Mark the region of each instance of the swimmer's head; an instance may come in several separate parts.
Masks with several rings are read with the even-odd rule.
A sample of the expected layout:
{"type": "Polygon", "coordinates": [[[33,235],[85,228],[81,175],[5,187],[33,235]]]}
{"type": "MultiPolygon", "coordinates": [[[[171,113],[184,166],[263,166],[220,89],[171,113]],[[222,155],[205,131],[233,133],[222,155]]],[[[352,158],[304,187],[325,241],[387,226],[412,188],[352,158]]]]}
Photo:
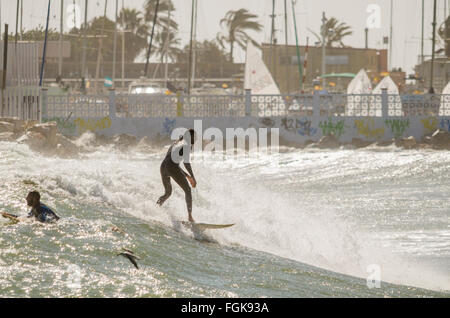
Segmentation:
{"type": "Polygon", "coordinates": [[[32,207],[40,203],[40,195],[38,191],[33,191],[29,193],[26,198],[28,207],[29,206],[32,207]]]}

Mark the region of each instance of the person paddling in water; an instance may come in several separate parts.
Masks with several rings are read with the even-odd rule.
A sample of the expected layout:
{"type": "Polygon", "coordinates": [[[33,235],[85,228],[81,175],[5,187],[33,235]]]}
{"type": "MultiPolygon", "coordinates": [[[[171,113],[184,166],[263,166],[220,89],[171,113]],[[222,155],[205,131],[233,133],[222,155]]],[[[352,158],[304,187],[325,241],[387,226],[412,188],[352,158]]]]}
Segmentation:
{"type": "Polygon", "coordinates": [[[40,202],[40,194],[36,191],[31,191],[26,198],[27,204],[29,206],[33,209],[28,213],[28,217],[35,217],[35,219],[41,222],[46,223],[56,221],[60,218],[48,207],[40,202]]]}
{"type": "Polygon", "coordinates": [[[157,204],[161,206],[172,194],[171,178],[182,188],[185,193],[185,197],[188,213],[188,218],[190,222],[194,222],[192,215],[192,196],[189,182],[194,189],[198,185],[194,176],[190,162],[190,151],[194,143],[195,134],[193,129],[185,131],[187,132],[171,145],[161,165],[160,170],[162,181],[165,191],[165,193],[158,199],[157,204]],[[182,160],[188,172],[187,174],[179,165],[182,160]]]}

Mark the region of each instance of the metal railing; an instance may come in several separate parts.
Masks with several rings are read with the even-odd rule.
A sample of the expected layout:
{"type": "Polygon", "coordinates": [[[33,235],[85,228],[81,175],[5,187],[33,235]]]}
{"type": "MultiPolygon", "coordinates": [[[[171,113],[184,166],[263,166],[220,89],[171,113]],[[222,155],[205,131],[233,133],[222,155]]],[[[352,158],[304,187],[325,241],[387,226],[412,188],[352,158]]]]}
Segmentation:
{"type": "Polygon", "coordinates": [[[27,120],[40,120],[40,87],[9,87],[4,90],[0,90],[0,117],[16,117],[20,119],[27,120]]]}
{"type": "Polygon", "coordinates": [[[251,95],[248,90],[242,95],[193,95],[175,94],[167,95],[145,94],[118,94],[112,89],[108,95],[48,95],[46,90],[42,90],[43,114],[44,118],[92,117],[96,118],[108,116],[122,118],[156,118],[179,117],[199,118],[204,117],[278,117],[282,116],[309,117],[397,117],[420,116],[450,116],[450,95],[429,94],[425,95],[389,95],[385,90],[380,94],[358,94],[352,95],[342,94],[284,95],[251,95]]]}

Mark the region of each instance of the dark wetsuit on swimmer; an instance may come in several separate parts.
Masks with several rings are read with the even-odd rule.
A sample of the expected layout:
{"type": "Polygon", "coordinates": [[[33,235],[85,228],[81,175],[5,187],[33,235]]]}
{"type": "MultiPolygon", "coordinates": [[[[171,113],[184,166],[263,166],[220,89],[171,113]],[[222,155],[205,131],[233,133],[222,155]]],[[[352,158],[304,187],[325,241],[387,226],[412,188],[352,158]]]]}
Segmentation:
{"type": "Polygon", "coordinates": [[[181,138],[171,145],[161,165],[160,170],[162,181],[165,191],[164,195],[161,196],[157,202],[157,204],[161,205],[172,195],[172,187],[170,179],[171,178],[182,188],[185,193],[185,198],[189,217],[189,221],[193,222],[192,213],[192,195],[188,180],[190,178],[195,188],[196,181],[190,164],[185,159],[183,163],[189,173],[184,172],[179,165],[181,160],[177,160],[176,156],[180,159],[184,157],[183,148],[190,147],[182,136],[181,138]]]}
{"type": "Polygon", "coordinates": [[[35,217],[35,219],[41,222],[51,222],[59,220],[59,217],[48,207],[40,202],[40,194],[36,191],[31,191],[26,198],[27,205],[31,207],[31,211],[28,213],[28,217],[35,217]]]}
{"type": "Polygon", "coordinates": [[[59,217],[49,208],[45,205],[44,204],[40,204],[40,206],[32,209],[28,214],[28,217],[35,217],[35,219],[41,222],[46,223],[55,221],[59,220],[59,217]]]}

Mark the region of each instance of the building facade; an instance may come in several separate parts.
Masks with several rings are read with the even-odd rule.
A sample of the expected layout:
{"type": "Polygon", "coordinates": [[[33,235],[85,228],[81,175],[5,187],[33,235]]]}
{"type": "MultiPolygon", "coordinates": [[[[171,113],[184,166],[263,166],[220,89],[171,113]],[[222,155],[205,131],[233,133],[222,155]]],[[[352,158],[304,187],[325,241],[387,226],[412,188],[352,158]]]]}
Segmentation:
{"type": "MultiPolygon", "coordinates": [[[[446,85],[450,80],[450,59],[445,57],[435,58],[433,70],[433,87],[435,92],[438,93],[442,92],[442,91],[446,85]]],[[[420,83],[420,90],[427,92],[429,90],[431,83],[431,60],[427,60],[422,63],[417,65],[415,69],[416,75],[419,79],[420,83]]]]}

